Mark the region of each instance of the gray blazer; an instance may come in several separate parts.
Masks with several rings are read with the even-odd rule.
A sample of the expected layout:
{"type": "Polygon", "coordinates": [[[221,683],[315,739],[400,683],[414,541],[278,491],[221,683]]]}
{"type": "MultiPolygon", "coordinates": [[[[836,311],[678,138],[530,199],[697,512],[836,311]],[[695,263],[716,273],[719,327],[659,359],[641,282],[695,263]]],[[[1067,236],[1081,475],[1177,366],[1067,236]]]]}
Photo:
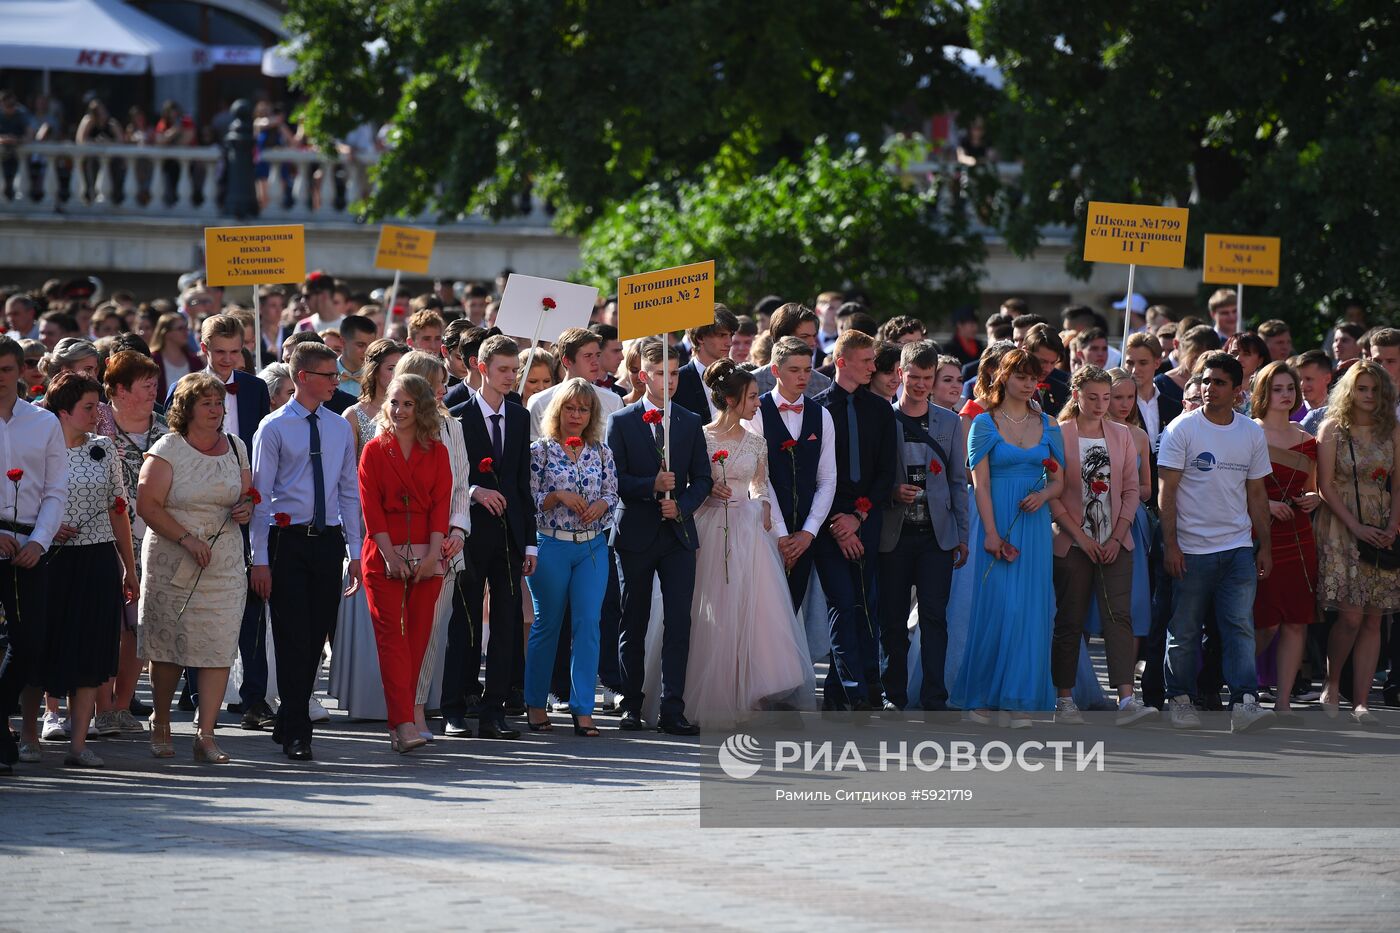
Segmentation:
{"type": "MultiPolygon", "coordinates": [[[[967,545],[969,532],[966,456],[966,443],[959,416],[949,410],[930,404],[929,433],[946,451],[952,462],[944,464],[944,472],[939,476],[928,470],[925,481],[928,509],[939,548],[950,551],[960,544],[967,545]]],[[[881,534],[879,552],[891,552],[898,542],[904,518],[904,506],[896,503],[886,507],[881,534]]],[[[896,418],[897,442],[897,482],[903,484],[907,476],[903,422],[896,418]]]]}
{"type": "MultiPolygon", "coordinates": [[[[765,393],[773,391],[776,385],[776,379],[770,366],[762,366],[752,372],[757,384],[760,396],[765,393]]],[[[814,370],[811,375],[808,387],[804,393],[805,397],[812,398],[832,385],[831,379],[814,370]]]]}

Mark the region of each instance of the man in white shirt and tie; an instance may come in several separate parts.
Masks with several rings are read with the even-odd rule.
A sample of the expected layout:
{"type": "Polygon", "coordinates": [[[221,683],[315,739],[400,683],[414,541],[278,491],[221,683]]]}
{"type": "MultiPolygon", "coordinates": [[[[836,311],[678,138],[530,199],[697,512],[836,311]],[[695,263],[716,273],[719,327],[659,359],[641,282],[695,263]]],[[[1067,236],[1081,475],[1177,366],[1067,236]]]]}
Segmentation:
{"type": "Polygon", "coordinates": [[[596,386],[602,374],[601,362],[602,344],[599,336],[583,328],[570,328],[562,333],[555,344],[564,373],[559,383],[532,396],[527,404],[531,425],[531,441],[538,440],[542,433],[542,419],[550,400],[563,382],[575,377],[583,378],[592,385],[601,405],[603,421],[622,407],[621,398],[610,389],[596,386]]]}

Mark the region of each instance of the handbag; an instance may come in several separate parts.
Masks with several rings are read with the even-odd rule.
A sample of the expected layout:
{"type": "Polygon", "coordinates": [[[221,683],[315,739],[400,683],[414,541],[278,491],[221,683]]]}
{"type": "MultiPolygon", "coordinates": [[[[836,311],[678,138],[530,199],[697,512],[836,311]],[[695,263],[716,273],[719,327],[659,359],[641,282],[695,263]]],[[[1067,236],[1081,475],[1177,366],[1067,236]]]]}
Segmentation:
{"type": "MultiPolygon", "coordinates": [[[[417,568],[424,560],[429,559],[429,545],[425,544],[394,545],[394,551],[405,561],[411,572],[416,572],[417,568]]],[[[434,576],[444,576],[446,572],[445,562],[439,557],[434,572],[434,576]]],[[[387,575],[388,561],[387,556],[384,557],[387,575]]]]}
{"type": "MultiPolygon", "coordinates": [[[[1389,548],[1379,548],[1357,537],[1356,543],[1360,557],[1363,561],[1383,570],[1393,570],[1400,569],[1400,538],[1396,539],[1389,548]]],[[[1348,443],[1352,458],[1353,481],[1359,520],[1361,507],[1354,445],[1349,434],[1348,443]]]]}

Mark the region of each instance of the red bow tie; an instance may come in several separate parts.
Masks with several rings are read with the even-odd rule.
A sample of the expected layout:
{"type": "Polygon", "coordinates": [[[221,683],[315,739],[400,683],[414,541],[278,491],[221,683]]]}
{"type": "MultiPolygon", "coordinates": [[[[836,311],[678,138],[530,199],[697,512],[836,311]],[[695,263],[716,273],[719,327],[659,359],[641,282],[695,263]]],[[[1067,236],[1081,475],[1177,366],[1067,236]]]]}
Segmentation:
{"type": "Polygon", "coordinates": [[[781,403],[779,406],[779,411],[784,412],[791,411],[795,413],[801,413],[803,410],[803,403],[795,404],[781,403]]]}
{"type": "Polygon", "coordinates": [[[231,381],[225,385],[226,390],[229,395],[236,395],[238,391],[238,385],[236,381],[231,381]]]}

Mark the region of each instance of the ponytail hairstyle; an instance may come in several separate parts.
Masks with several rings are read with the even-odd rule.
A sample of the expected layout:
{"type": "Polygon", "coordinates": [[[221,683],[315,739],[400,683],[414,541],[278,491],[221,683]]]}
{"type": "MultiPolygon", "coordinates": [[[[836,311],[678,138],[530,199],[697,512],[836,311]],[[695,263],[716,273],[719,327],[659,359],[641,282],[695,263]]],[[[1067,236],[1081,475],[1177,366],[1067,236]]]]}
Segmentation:
{"type": "Polygon", "coordinates": [[[727,358],[718,360],[706,368],[703,377],[704,383],[710,391],[713,402],[718,409],[725,410],[736,407],[742,400],[748,388],[755,380],[751,373],[741,369],[737,363],[727,358]]]}
{"type": "Polygon", "coordinates": [[[1113,379],[1107,372],[1097,366],[1085,365],[1076,371],[1071,380],[1072,395],[1058,417],[1058,422],[1065,423],[1072,419],[1077,418],[1082,412],[1079,402],[1079,390],[1086,383],[1100,383],[1112,387],[1113,379]]]}
{"type": "MultiPolygon", "coordinates": [[[[1111,389],[1125,382],[1132,383],[1135,394],[1137,390],[1137,384],[1135,378],[1130,371],[1123,367],[1115,367],[1108,370],[1107,374],[1111,380],[1111,389]]],[[[1146,430],[1146,426],[1142,418],[1141,412],[1135,401],[1124,423],[1146,430]]]]}

